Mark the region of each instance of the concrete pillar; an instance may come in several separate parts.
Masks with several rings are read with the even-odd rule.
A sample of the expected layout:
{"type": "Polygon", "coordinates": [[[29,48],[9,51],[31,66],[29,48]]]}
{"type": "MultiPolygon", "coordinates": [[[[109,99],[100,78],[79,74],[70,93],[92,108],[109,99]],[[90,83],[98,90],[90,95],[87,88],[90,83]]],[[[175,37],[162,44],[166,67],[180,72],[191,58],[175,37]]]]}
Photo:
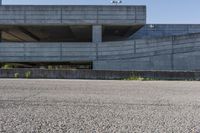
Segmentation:
{"type": "Polygon", "coordinates": [[[102,25],[93,25],[92,30],[92,42],[97,43],[102,42],[102,25]]]}
{"type": "MultiPolygon", "coordinates": [[[[2,42],[2,31],[0,29],[0,42],[2,42]]],[[[2,4],[2,0],[0,0],[0,7],[2,4]]]]}
{"type": "Polygon", "coordinates": [[[2,42],[2,31],[0,29],[0,42],[2,42]]]}

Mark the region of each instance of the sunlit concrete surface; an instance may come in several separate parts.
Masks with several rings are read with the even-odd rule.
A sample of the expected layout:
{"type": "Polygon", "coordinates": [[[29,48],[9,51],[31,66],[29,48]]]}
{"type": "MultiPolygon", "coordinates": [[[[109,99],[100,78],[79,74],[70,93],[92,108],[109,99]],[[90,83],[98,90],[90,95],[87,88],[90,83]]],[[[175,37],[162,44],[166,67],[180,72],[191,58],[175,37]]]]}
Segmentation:
{"type": "Polygon", "coordinates": [[[200,82],[170,81],[113,81],[79,80],[14,80],[0,79],[0,132],[81,132],[160,132],[200,132],[200,82]]]}

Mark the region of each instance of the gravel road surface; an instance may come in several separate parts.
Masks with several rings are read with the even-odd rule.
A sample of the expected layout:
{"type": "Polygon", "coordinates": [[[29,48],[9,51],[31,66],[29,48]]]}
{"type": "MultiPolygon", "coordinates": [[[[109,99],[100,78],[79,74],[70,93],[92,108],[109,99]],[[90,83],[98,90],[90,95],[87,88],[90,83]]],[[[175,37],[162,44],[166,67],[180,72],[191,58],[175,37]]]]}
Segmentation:
{"type": "Polygon", "coordinates": [[[200,133],[200,82],[176,81],[112,81],[90,80],[36,80],[32,79],[28,80],[22,79],[0,79],[0,133],[14,133],[18,132],[23,133],[54,133],[76,132],[85,133],[106,133],[119,132],[130,133],[134,132],[139,133],[143,132],[164,133],[192,133],[200,133]]]}

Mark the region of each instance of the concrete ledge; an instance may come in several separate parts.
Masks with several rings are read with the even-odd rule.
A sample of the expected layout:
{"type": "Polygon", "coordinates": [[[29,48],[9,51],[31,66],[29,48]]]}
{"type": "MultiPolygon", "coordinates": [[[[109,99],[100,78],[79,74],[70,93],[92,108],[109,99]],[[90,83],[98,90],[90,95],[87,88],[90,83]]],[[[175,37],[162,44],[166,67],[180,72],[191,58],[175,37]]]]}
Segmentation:
{"type": "Polygon", "coordinates": [[[18,76],[17,78],[26,78],[25,74],[30,71],[30,77],[27,78],[36,78],[41,79],[39,78],[50,79],[100,79],[107,80],[120,79],[124,79],[132,77],[140,77],[153,79],[164,80],[200,80],[200,72],[196,72],[176,71],[112,71],[92,70],[54,70],[36,69],[0,69],[0,78],[16,78],[16,75],[18,76]]]}

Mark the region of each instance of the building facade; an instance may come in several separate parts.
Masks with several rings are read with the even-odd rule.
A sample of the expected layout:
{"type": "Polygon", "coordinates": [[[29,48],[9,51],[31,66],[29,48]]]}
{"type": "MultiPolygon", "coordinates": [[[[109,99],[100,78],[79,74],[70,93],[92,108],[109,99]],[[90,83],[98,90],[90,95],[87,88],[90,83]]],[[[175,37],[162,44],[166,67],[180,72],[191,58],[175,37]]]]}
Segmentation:
{"type": "Polygon", "coordinates": [[[26,5],[22,6],[4,5],[0,7],[0,64],[11,63],[18,64],[18,66],[31,67],[64,66],[68,68],[102,70],[119,70],[121,71],[134,70],[200,70],[200,25],[179,25],[167,24],[163,25],[155,24],[146,24],[146,6],[59,6],[32,6],[26,5]]]}

